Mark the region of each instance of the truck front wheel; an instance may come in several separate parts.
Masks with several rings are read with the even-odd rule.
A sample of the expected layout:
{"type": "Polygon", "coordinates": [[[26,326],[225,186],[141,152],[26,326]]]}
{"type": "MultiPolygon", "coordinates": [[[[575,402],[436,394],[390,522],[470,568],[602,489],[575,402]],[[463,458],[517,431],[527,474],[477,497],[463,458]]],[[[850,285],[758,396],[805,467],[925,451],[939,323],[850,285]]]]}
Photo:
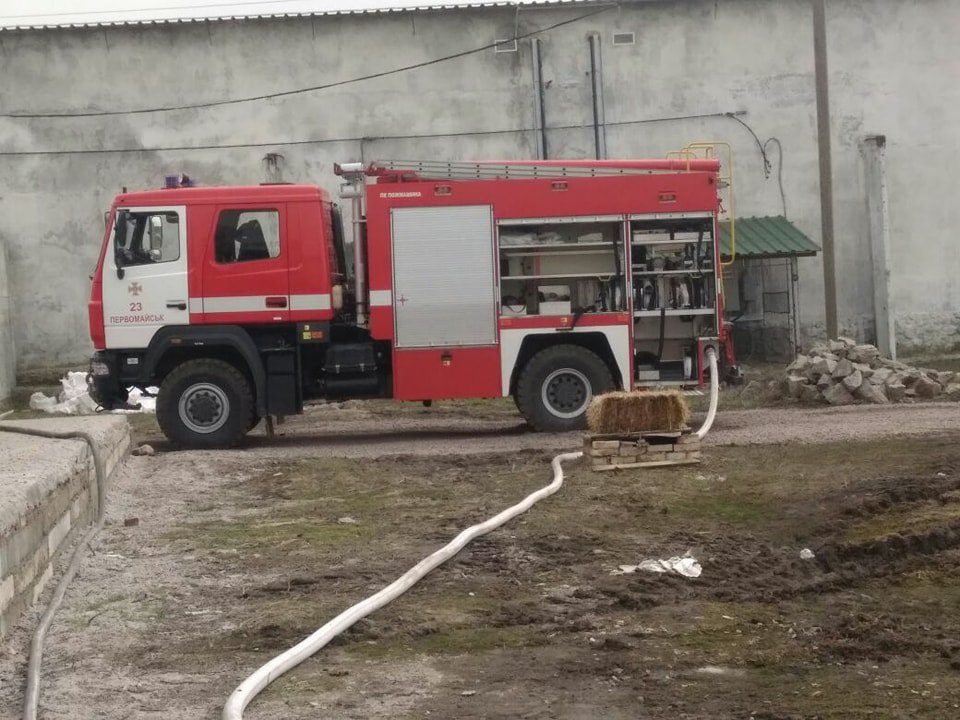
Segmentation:
{"type": "Polygon", "coordinates": [[[557,432],[581,429],[586,426],[586,410],[594,396],[610,391],[615,387],[611,372],[603,360],[590,350],[576,345],[556,345],[542,350],[532,357],[523,368],[517,383],[516,402],[522,414],[536,430],[557,432]]]}
{"type": "Polygon", "coordinates": [[[221,448],[236,445],[251,427],[254,414],[253,394],[247,379],[235,366],[221,360],[205,358],[185,362],[169,373],[161,385],[157,401],[157,417],[159,425],[167,438],[177,445],[198,448],[221,448]]]}

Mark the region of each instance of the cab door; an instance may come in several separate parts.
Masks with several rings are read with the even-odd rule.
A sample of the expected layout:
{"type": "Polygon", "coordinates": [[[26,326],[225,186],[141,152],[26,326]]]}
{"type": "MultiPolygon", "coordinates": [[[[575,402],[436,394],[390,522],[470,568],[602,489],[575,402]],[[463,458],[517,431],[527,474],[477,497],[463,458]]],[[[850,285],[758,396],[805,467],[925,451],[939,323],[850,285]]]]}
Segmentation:
{"type": "Polygon", "coordinates": [[[257,324],[289,321],[291,304],[288,273],[290,249],[287,245],[288,223],[285,203],[223,205],[217,208],[213,236],[205,252],[201,282],[202,298],[194,299],[192,311],[201,313],[205,323],[241,324],[257,324]]]}
{"type": "Polygon", "coordinates": [[[168,325],[186,325],[190,323],[187,275],[187,219],[185,206],[120,208],[116,213],[112,249],[105,257],[103,279],[103,307],[106,348],[131,349],[146,348],[157,330],[168,325]]]}

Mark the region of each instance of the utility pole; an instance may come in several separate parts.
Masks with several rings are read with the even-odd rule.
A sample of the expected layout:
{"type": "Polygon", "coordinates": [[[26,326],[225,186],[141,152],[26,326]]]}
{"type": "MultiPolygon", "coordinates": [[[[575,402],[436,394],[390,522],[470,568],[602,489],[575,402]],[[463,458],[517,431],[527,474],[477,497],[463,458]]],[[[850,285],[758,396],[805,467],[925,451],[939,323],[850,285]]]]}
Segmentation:
{"type": "Polygon", "coordinates": [[[834,221],[831,135],[825,6],[825,0],[812,0],[814,45],[816,102],[819,156],[819,174],[821,217],[821,236],[824,283],[826,331],[828,338],[836,338],[839,332],[838,327],[834,237],[834,221]]]}

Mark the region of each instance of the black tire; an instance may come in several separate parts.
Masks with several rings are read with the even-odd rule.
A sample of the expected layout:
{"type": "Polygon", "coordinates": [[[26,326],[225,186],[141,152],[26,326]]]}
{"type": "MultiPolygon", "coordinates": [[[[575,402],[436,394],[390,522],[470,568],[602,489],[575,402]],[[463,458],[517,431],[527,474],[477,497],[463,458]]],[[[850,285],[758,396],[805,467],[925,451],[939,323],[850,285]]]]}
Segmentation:
{"type": "Polygon", "coordinates": [[[161,385],[157,401],[157,419],[162,430],[170,441],[180,446],[196,448],[221,448],[235,446],[253,426],[254,408],[253,392],[245,376],[235,366],[220,360],[205,358],[184,362],[168,374],[161,385]]]}
{"type": "Polygon", "coordinates": [[[535,354],[526,364],[522,370],[517,383],[516,402],[521,412],[529,423],[539,432],[558,432],[582,429],[586,426],[586,410],[593,396],[614,390],[614,381],[610,370],[604,361],[593,352],[580,346],[563,344],[548,347],[535,354]]]}

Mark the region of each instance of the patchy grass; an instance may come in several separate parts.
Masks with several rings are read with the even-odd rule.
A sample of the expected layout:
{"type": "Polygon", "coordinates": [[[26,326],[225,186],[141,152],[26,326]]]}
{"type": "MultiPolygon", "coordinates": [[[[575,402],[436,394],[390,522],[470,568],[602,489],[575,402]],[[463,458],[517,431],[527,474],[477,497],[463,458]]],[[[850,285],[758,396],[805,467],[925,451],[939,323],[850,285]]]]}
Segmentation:
{"type": "MultiPolygon", "coordinates": [[[[477,541],[398,600],[357,624],[323,653],[327,660],[303,665],[265,694],[299,706],[318,693],[334,703],[370,677],[391,678],[427,663],[443,686],[426,691],[402,717],[516,717],[532,692],[564,707],[583,702],[585,716],[626,717],[611,708],[649,717],[866,718],[902,716],[949,717],[960,696],[954,665],[960,669],[959,552],[929,553],[908,543],[866,555],[858,543],[896,532],[909,534],[955,522],[954,504],[935,501],[925,484],[951,485],[959,464],[956,436],[805,446],[709,448],[704,465],[601,474],[574,463],[562,490],[502,529],[477,541]],[[704,566],[702,578],[690,579],[648,573],[610,575],[619,564],[685,552],[689,547],[704,566]],[[449,699],[479,680],[488,691],[471,714],[449,699]],[[846,552],[835,566],[798,559],[801,547],[814,547],[827,558],[846,552]],[[326,674],[334,657],[340,681],[326,674]]],[[[270,461],[235,484],[216,507],[174,529],[166,538],[213,568],[249,578],[241,591],[209,599],[223,613],[216,626],[178,637],[173,615],[157,620],[181,666],[199,671],[243,659],[251,666],[288,647],[357,601],[383,587],[472,522],[488,517],[549,481],[548,454],[527,452],[501,456],[270,461]]],[[[159,650],[127,659],[147,666],[162,661],[159,650]]]]}

